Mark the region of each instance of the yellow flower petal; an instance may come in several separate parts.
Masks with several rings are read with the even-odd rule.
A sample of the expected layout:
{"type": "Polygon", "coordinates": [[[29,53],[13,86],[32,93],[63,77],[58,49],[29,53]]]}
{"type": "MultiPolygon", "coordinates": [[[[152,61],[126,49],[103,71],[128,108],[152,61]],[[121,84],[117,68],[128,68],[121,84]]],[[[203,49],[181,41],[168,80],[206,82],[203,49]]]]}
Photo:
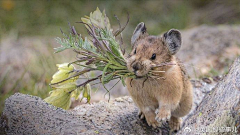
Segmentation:
{"type": "Polygon", "coordinates": [[[56,83],[63,80],[68,78],[69,76],[69,72],[63,71],[59,71],[55,73],[52,78],[53,78],[51,82],[52,83],[56,83]]]}
{"type": "Polygon", "coordinates": [[[71,64],[69,65],[69,63],[57,64],[57,66],[59,70],[67,70],[67,71],[72,71],[74,69],[74,66],[71,64]],[[69,66],[68,65],[69,65],[69,66]]]}
{"type": "MultiPolygon", "coordinates": [[[[62,64],[57,64],[57,68],[58,66],[59,71],[54,74],[52,78],[53,78],[51,81],[51,83],[56,83],[66,79],[70,77],[71,75],[71,73],[70,72],[74,70],[74,66],[73,65],[69,65],[69,63],[64,63],[62,64]]],[[[73,78],[74,80],[78,78],[73,78]]],[[[67,81],[70,82],[71,82],[71,80],[67,81]]]]}
{"type": "Polygon", "coordinates": [[[67,92],[62,89],[59,89],[52,91],[51,95],[48,97],[44,99],[47,102],[57,107],[58,107],[62,108],[66,110],[69,109],[69,108],[71,104],[71,93],[67,92]]]}

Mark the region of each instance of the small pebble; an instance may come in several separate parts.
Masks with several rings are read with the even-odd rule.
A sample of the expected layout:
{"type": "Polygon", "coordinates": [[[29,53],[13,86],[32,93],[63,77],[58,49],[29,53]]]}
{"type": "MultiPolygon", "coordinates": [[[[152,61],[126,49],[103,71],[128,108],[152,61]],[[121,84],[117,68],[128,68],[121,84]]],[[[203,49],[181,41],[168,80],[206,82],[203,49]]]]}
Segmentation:
{"type": "Polygon", "coordinates": [[[202,78],[203,81],[209,84],[213,83],[211,82],[213,81],[209,78],[202,78]]]}

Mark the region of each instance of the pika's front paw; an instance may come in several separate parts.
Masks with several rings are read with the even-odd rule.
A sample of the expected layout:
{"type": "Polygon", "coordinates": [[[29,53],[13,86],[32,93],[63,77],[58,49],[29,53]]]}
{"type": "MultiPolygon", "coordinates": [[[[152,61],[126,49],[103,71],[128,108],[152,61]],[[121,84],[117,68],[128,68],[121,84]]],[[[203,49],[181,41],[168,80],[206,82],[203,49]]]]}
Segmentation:
{"type": "Polygon", "coordinates": [[[159,123],[163,124],[164,123],[165,123],[170,120],[171,114],[170,110],[160,109],[158,109],[155,111],[156,115],[155,120],[159,123]]]}
{"type": "Polygon", "coordinates": [[[179,130],[181,126],[181,119],[180,118],[174,117],[172,116],[169,123],[169,128],[170,126],[171,132],[172,132],[176,133],[178,130],[179,132],[179,130]]]}
{"type": "Polygon", "coordinates": [[[140,110],[139,109],[138,116],[140,119],[144,119],[145,116],[144,113],[140,110]]]}
{"type": "MultiPolygon", "coordinates": [[[[160,127],[160,125],[155,119],[155,115],[151,115],[147,114],[146,115],[145,117],[148,124],[148,125],[153,127],[154,128],[160,127]]],[[[154,114],[154,113],[153,112],[153,114],[154,114]]]]}

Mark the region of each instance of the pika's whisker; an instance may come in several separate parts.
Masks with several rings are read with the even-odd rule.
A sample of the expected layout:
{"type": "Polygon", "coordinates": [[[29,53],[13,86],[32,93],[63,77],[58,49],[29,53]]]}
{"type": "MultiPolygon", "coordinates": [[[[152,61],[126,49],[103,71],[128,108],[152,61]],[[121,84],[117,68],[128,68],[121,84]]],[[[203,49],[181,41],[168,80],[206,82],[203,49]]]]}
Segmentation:
{"type": "Polygon", "coordinates": [[[158,79],[167,79],[165,77],[153,76],[152,77],[152,78],[160,80],[158,79]]]}
{"type": "Polygon", "coordinates": [[[150,74],[153,76],[160,76],[157,74],[150,74]]]}
{"type": "Polygon", "coordinates": [[[154,79],[159,77],[155,75],[156,76],[152,75],[148,77],[152,78],[154,79]]]}
{"type": "Polygon", "coordinates": [[[155,73],[153,72],[158,73],[162,73],[166,71],[162,71],[152,70],[148,72],[150,72],[155,73]]]}
{"type": "Polygon", "coordinates": [[[155,79],[161,80],[160,79],[166,80],[165,79],[167,78],[163,77],[159,77],[155,79]]]}
{"type": "Polygon", "coordinates": [[[151,66],[153,67],[151,68],[161,67],[165,66],[169,66],[176,65],[175,63],[162,63],[160,64],[151,66]]]}
{"type": "Polygon", "coordinates": [[[150,75],[155,75],[159,76],[159,72],[149,72],[150,75]]]}

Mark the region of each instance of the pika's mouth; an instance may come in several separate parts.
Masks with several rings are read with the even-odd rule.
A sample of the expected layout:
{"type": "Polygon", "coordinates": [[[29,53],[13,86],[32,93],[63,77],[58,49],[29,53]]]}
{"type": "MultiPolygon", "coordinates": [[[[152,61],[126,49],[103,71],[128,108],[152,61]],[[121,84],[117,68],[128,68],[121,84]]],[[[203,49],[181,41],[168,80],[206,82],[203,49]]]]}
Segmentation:
{"type": "Polygon", "coordinates": [[[134,79],[139,79],[146,78],[148,73],[139,73],[139,71],[133,71],[135,75],[136,78],[134,79]]]}
{"type": "Polygon", "coordinates": [[[137,75],[137,71],[134,71],[134,73],[136,77],[135,79],[139,79],[144,77],[145,76],[141,76],[137,75]]]}
{"type": "Polygon", "coordinates": [[[135,73],[136,78],[134,79],[139,79],[146,78],[148,76],[146,75],[138,75],[135,73]]]}

